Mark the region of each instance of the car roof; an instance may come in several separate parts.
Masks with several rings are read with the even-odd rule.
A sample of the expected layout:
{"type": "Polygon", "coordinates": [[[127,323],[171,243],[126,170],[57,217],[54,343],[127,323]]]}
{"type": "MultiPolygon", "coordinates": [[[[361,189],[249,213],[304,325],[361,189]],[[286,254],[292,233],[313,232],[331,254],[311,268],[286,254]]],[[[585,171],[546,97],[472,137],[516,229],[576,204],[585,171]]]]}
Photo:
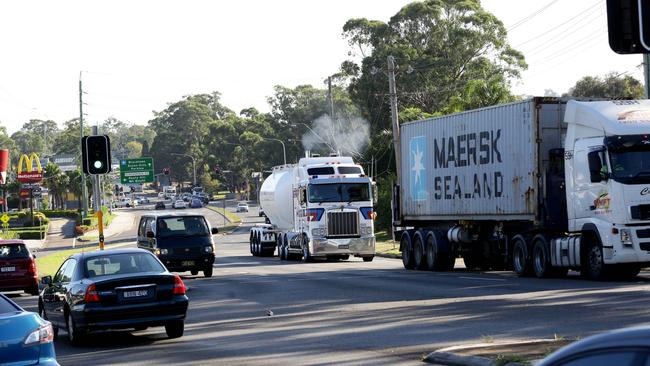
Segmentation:
{"type": "Polygon", "coordinates": [[[22,240],[16,239],[8,239],[4,240],[0,240],[0,245],[9,244],[24,244],[26,243],[22,240]]]}
{"type": "Polygon", "coordinates": [[[129,254],[134,253],[145,253],[152,254],[148,251],[143,249],[137,248],[120,248],[122,249],[101,250],[97,250],[86,252],[77,253],[69,257],[81,260],[94,257],[109,255],[129,254]]]}
{"type": "Polygon", "coordinates": [[[641,326],[621,329],[592,336],[580,341],[571,344],[550,355],[541,362],[537,366],[549,365],[565,358],[573,355],[590,351],[616,348],[639,347],[650,348],[650,325],[641,326]]]}
{"type": "Polygon", "coordinates": [[[201,217],[205,218],[205,216],[200,214],[181,212],[177,213],[149,213],[141,216],[144,218],[144,217],[153,218],[162,218],[183,217],[201,217]]]}

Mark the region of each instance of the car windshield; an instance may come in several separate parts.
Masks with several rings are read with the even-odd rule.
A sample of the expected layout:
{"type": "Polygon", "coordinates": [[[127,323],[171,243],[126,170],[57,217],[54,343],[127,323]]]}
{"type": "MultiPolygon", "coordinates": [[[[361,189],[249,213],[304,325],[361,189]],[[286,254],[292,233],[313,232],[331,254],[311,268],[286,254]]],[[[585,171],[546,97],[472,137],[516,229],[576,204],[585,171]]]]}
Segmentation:
{"type": "Polygon", "coordinates": [[[85,262],[86,277],[91,278],[112,275],[140,273],[141,272],[164,272],[165,268],[149,253],[122,253],[118,254],[108,254],[100,256],[88,258],[85,262]]]}
{"type": "Polygon", "coordinates": [[[157,237],[161,238],[177,236],[209,236],[210,234],[205,219],[201,216],[185,216],[181,217],[158,218],[157,223],[157,237]]]}
{"type": "Polygon", "coordinates": [[[23,258],[29,258],[29,253],[25,245],[21,244],[0,244],[0,258],[6,259],[23,258]]]}
{"type": "Polygon", "coordinates": [[[368,183],[341,183],[339,184],[313,184],[309,186],[309,202],[345,202],[368,201],[370,200],[370,187],[368,183]]]}

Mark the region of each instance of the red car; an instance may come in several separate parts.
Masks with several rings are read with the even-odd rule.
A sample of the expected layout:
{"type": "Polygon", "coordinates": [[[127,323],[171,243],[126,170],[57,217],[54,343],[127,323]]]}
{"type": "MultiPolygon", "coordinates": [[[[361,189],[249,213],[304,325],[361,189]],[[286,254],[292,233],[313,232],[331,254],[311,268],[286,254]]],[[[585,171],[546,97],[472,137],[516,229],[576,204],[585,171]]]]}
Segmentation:
{"type": "Polygon", "coordinates": [[[29,250],[22,240],[0,240],[0,291],[8,291],[23,290],[27,293],[34,295],[38,295],[39,291],[38,282],[38,275],[35,262],[35,256],[29,250]]]}

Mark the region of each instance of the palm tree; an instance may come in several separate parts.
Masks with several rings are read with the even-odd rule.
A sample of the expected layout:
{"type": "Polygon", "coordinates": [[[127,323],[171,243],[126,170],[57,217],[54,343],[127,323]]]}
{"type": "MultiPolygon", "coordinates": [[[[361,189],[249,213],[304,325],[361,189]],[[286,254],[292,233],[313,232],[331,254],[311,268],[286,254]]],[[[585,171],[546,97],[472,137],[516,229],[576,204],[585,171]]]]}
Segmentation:
{"type": "Polygon", "coordinates": [[[44,184],[48,189],[52,198],[52,209],[61,208],[62,197],[62,193],[65,192],[65,186],[64,184],[67,177],[63,173],[57,165],[49,162],[45,169],[44,180],[44,184]]]}

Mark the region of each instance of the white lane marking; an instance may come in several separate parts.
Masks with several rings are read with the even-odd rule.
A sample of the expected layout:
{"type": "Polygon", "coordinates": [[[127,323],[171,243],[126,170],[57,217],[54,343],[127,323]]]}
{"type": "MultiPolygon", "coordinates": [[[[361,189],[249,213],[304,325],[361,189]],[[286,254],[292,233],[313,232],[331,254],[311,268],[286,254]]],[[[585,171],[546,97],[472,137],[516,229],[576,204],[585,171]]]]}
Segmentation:
{"type": "Polygon", "coordinates": [[[457,278],[464,279],[478,280],[487,281],[498,281],[505,282],[508,280],[504,279],[490,278],[474,277],[470,277],[460,276],[457,278]]]}

